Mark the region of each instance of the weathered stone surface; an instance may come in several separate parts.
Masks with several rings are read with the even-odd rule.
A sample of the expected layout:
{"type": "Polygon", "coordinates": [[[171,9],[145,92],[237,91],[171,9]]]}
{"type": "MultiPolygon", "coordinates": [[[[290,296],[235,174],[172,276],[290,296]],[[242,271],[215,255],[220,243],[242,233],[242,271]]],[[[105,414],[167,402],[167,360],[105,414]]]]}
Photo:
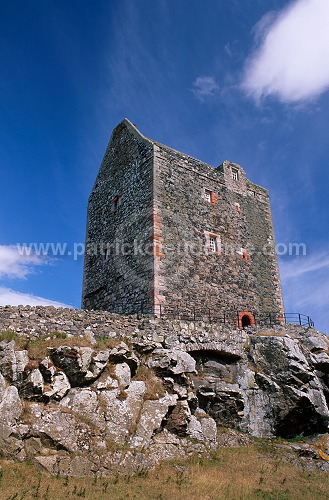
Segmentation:
{"type": "Polygon", "coordinates": [[[93,383],[91,387],[97,390],[102,391],[100,390],[113,389],[118,388],[119,386],[118,380],[112,378],[108,372],[103,372],[98,379],[94,382],[93,383]]]}
{"type": "MultiPolygon", "coordinates": [[[[124,471],[137,472],[140,468],[153,466],[161,459],[183,458],[192,453],[206,453],[218,446],[244,446],[251,442],[251,436],[263,437],[307,435],[328,430],[329,374],[327,370],[327,354],[314,339],[308,348],[299,327],[278,330],[278,335],[259,332],[243,332],[239,338],[234,332],[219,342],[209,340],[210,330],[205,330],[203,343],[199,332],[185,323],[171,323],[176,328],[182,328],[187,341],[178,343],[174,332],[173,336],[175,348],[149,347],[150,337],[138,338],[139,348],[138,355],[128,349],[128,343],[121,343],[115,348],[97,351],[97,347],[58,347],[54,357],[49,356],[41,362],[38,369],[36,360],[28,360],[27,351],[16,351],[11,342],[2,343],[2,359],[7,375],[0,375],[0,454],[19,460],[31,455],[39,467],[54,474],[89,475],[109,475],[124,471]],[[138,371],[138,378],[143,375],[144,380],[135,380],[127,360],[129,356],[148,368],[138,371]],[[163,397],[157,389],[152,392],[152,380],[156,379],[149,368],[155,370],[166,392],[163,397]],[[233,427],[216,437],[216,423],[233,427]],[[79,384],[72,388],[67,373],[79,384]],[[118,370],[118,380],[113,377],[113,370],[118,370]],[[123,447],[120,452],[113,452],[113,447],[123,447]],[[146,346],[145,352],[140,346],[144,341],[146,346]],[[192,342],[192,331],[197,341],[192,342]],[[184,352],[188,348],[192,354],[184,352]]],[[[298,446],[290,451],[304,460],[325,459],[329,452],[322,436],[317,443],[309,441],[307,446],[298,446]]],[[[130,320],[121,319],[118,325],[130,325],[130,320]]],[[[157,320],[153,319],[148,325],[157,328],[157,320]]],[[[320,334],[313,332],[311,336],[324,340],[320,334]]],[[[223,335],[221,331],[216,333],[217,337],[223,335]]]]}
{"type": "Polygon", "coordinates": [[[10,381],[18,384],[24,379],[23,372],[28,362],[28,355],[27,351],[15,351],[15,341],[13,340],[9,342],[4,341],[0,342],[0,370],[4,376],[10,381]]]}
{"type": "Polygon", "coordinates": [[[70,408],[65,409],[64,404],[61,409],[58,405],[48,404],[45,408],[33,402],[30,406],[29,423],[30,431],[32,435],[48,442],[48,447],[59,450],[65,450],[74,453],[86,453],[91,451],[91,430],[87,424],[76,416],[70,408]]]}
{"type": "Polygon", "coordinates": [[[39,369],[34,369],[29,373],[24,381],[20,386],[19,392],[21,396],[28,400],[42,400],[43,393],[44,387],[44,380],[39,369]]]}
{"type": "Polygon", "coordinates": [[[139,359],[129,348],[124,342],[120,342],[119,344],[112,349],[109,353],[109,361],[116,363],[127,363],[131,370],[133,375],[134,375],[139,364],[139,359]]]}
{"type": "Polygon", "coordinates": [[[0,373],[0,402],[2,398],[2,397],[6,387],[6,382],[1,372],[0,373]]]}
{"type": "Polygon", "coordinates": [[[44,394],[45,398],[48,398],[52,400],[58,401],[62,399],[67,393],[71,387],[68,379],[64,372],[57,371],[59,372],[54,373],[51,379],[50,384],[50,390],[45,391],[44,394]]]}
{"type": "Polygon", "coordinates": [[[144,381],[132,381],[130,385],[125,392],[125,399],[123,400],[118,399],[119,394],[119,390],[105,391],[99,395],[99,400],[104,413],[105,423],[105,437],[121,445],[125,443],[138,421],[143,404],[143,398],[146,391],[146,387],[144,381]]]}
{"type": "Polygon", "coordinates": [[[115,365],[114,370],[115,376],[118,381],[119,386],[123,388],[127,388],[130,383],[131,379],[131,371],[129,365],[126,363],[119,363],[115,365]]]}
{"type": "Polygon", "coordinates": [[[150,368],[171,374],[178,375],[184,373],[196,373],[195,366],[196,364],[194,359],[187,353],[183,351],[175,350],[161,349],[157,349],[152,352],[152,354],[148,360],[147,363],[150,368]]]}
{"type": "Polygon", "coordinates": [[[187,401],[178,401],[172,412],[170,414],[167,420],[166,427],[167,430],[179,436],[185,436],[188,434],[187,430],[192,415],[187,401]]]}
{"type": "Polygon", "coordinates": [[[320,370],[327,374],[329,373],[329,356],[328,354],[324,352],[319,352],[321,353],[313,353],[311,357],[312,364],[319,370],[320,370]]]}
{"type": "Polygon", "coordinates": [[[23,408],[23,406],[19,396],[17,388],[14,386],[9,386],[4,390],[0,404],[0,423],[4,424],[8,426],[14,426],[17,422],[21,415],[23,408]]]}
{"type": "Polygon", "coordinates": [[[3,456],[11,458],[16,458],[21,451],[23,447],[23,442],[19,434],[14,427],[12,427],[3,423],[0,423],[0,456],[3,456]]]}
{"type": "Polygon", "coordinates": [[[139,422],[136,431],[129,444],[133,448],[137,450],[141,450],[149,443],[150,439],[155,431],[161,429],[161,423],[167,413],[170,406],[175,406],[177,399],[176,395],[167,395],[156,401],[146,401],[144,404],[139,422]]]}
{"type": "Polygon", "coordinates": [[[50,348],[50,358],[56,367],[64,371],[72,387],[90,384],[93,381],[100,375],[105,368],[108,359],[109,353],[108,351],[101,351],[94,356],[92,348],[86,347],[76,348],[74,347],[62,346],[57,349],[55,348],[50,348]]]}
{"type": "Polygon", "coordinates": [[[328,340],[323,337],[311,335],[310,336],[306,336],[302,338],[302,342],[311,352],[318,351],[324,351],[329,349],[329,344],[328,340]]]}

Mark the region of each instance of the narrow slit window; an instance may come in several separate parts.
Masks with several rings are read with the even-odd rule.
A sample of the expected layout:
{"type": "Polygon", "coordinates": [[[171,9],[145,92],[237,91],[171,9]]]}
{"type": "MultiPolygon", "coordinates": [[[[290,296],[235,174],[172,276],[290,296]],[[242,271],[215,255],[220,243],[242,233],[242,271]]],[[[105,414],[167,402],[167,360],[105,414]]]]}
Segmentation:
{"type": "Polygon", "coordinates": [[[112,211],[118,210],[117,209],[121,202],[121,198],[118,194],[112,201],[112,211]]]}

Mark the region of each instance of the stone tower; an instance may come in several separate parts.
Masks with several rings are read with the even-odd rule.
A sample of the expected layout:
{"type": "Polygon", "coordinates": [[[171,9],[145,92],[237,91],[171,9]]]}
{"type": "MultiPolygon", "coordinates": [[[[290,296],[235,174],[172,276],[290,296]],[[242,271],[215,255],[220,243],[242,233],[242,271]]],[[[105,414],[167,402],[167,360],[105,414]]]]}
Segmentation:
{"type": "Polygon", "coordinates": [[[141,311],[155,314],[172,312],[176,308],[193,310],[195,314],[209,314],[246,324],[253,324],[255,319],[270,314],[278,320],[283,312],[283,305],[268,191],[248,180],[243,169],[239,165],[226,161],[216,168],[144,137],[130,121],[126,119],[114,129],[89,200],[87,225],[82,307],[86,309],[99,309],[128,314],[141,311]]]}

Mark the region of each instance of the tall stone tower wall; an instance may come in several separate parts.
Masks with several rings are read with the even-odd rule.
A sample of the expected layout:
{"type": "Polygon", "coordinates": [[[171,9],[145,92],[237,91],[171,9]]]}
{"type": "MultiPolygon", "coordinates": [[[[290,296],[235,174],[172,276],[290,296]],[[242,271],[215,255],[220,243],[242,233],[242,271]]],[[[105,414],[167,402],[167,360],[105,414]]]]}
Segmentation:
{"type": "Polygon", "coordinates": [[[282,311],[282,300],[277,260],[274,248],[274,237],[268,191],[250,182],[239,165],[226,162],[216,169],[199,161],[161,145],[155,145],[156,204],[161,215],[160,230],[162,252],[159,268],[159,281],[162,285],[159,302],[180,304],[184,301],[199,308],[204,307],[228,312],[250,310],[258,314],[282,311]],[[209,248],[211,236],[215,241],[216,249],[209,248]],[[233,174],[238,177],[233,180],[233,174]]]}
{"type": "Polygon", "coordinates": [[[152,253],[134,251],[135,247],[142,242],[146,249],[151,248],[153,195],[153,145],[136,130],[128,121],[119,125],[113,132],[88,202],[88,208],[82,306],[86,309],[117,310],[122,304],[127,314],[134,312],[135,304],[146,300],[149,304],[151,299],[150,291],[154,274],[152,253]]]}
{"type": "Polygon", "coordinates": [[[83,307],[120,312],[118,306],[123,305],[122,311],[128,313],[140,310],[141,301],[145,310],[158,313],[176,305],[224,311],[231,315],[248,311],[257,316],[269,313],[282,314],[283,308],[277,259],[274,249],[274,237],[268,191],[250,182],[240,166],[226,161],[216,168],[146,138],[128,121],[124,120],[114,131],[89,200],[83,297],[83,307]],[[97,249],[93,256],[93,247],[97,249]]]}

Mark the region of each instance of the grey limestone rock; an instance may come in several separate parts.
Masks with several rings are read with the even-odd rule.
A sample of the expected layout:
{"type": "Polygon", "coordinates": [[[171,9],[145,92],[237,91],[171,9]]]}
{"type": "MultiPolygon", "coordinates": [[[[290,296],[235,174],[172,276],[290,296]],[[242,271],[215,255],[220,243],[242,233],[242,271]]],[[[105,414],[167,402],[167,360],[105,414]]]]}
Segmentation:
{"type": "Polygon", "coordinates": [[[147,364],[149,367],[162,372],[174,375],[177,375],[185,373],[196,373],[196,363],[193,357],[186,352],[179,350],[159,349],[155,349],[150,357],[147,362],[147,364]]]}
{"type": "Polygon", "coordinates": [[[17,422],[21,415],[23,408],[23,406],[16,387],[14,386],[9,386],[3,391],[2,398],[0,404],[0,423],[10,426],[14,426],[17,422]]]}
{"type": "Polygon", "coordinates": [[[124,363],[119,363],[114,366],[114,373],[120,387],[125,388],[130,384],[131,380],[131,371],[129,366],[127,363],[123,362],[124,363]]]}

